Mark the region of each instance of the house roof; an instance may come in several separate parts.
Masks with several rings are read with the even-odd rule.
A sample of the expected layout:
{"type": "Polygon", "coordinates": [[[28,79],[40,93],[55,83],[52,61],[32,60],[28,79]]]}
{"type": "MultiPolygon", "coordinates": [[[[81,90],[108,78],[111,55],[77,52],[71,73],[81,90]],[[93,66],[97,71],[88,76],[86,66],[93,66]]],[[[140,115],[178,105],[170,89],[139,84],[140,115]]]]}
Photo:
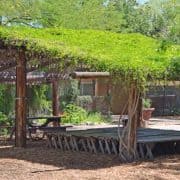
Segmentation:
{"type": "MultiPolygon", "coordinates": [[[[164,78],[165,75],[171,79],[178,79],[180,76],[180,46],[165,43],[149,37],[144,36],[140,34],[119,34],[110,32],[91,30],[73,30],[60,28],[46,29],[37,29],[22,27],[4,27],[0,26],[0,49],[6,48],[9,54],[15,50],[23,48],[26,52],[26,57],[29,62],[30,72],[41,67],[51,66],[51,69],[57,68],[62,71],[67,68],[73,68],[73,70],[82,69],[94,71],[107,71],[113,74],[117,74],[126,77],[138,78],[142,79],[147,77],[154,78],[164,78]]],[[[4,55],[4,53],[0,53],[0,69],[4,70],[3,67],[12,67],[16,64],[11,55],[4,55]]]]}

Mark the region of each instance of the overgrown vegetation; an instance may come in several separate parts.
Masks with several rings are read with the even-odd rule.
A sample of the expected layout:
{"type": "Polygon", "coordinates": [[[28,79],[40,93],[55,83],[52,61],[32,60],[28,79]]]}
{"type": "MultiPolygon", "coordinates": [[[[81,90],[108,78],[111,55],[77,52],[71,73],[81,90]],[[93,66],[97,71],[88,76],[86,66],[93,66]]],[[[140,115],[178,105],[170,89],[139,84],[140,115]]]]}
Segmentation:
{"type": "Polygon", "coordinates": [[[42,85],[38,85],[28,86],[27,90],[28,92],[28,114],[29,116],[33,116],[42,114],[47,115],[51,113],[51,109],[52,104],[50,94],[50,89],[49,85],[45,85],[41,84],[42,85]]]}
{"type": "MultiPolygon", "coordinates": [[[[88,30],[69,30],[60,28],[50,29],[14,28],[8,28],[0,27],[0,38],[8,44],[19,46],[23,44],[27,47],[27,53],[31,53],[33,51],[37,51],[53,58],[59,58],[60,68],[65,68],[67,59],[71,59],[70,64],[74,67],[81,62],[91,67],[91,70],[108,71],[119,76],[126,77],[139,81],[140,83],[149,78],[163,78],[168,75],[173,70],[179,69],[179,64],[176,64],[177,68],[174,68],[174,58],[179,58],[180,46],[168,44],[168,47],[162,50],[162,43],[156,40],[139,34],[120,34],[100,31],[88,30]]],[[[179,75],[179,72],[175,73],[179,75]]]]}
{"type": "MultiPolygon", "coordinates": [[[[134,82],[140,88],[144,88],[148,80],[163,79],[179,80],[180,74],[180,46],[171,43],[179,44],[179,10],[178,1],[171,0],[163,1],[150,0],[142,5],[135,0],[75,0],[65,1],[67,0],[31,0],[27,1],[21,0],[0,0],[0,25],[0,39],[8,45],[12,45],[18,48],[24,45],[26,48],[26,53],[31,56],[36,52],[52,59],[59,59],[59,70],[64,69],[67,65],[74,69],[80,64],[84,64],[90,69],[96,71],[108,71],[117,78],[120,78],[115,80],[130,83],[134,82]],[[29,28],[25,26],[32,26],[39,29],[29,28]],[[97,29],[95,30],[78,30],[80,29],[97,29]],[[155,37],[160,39],[153,39],[155,37]]],[[[93,117],[92,119],[100,119],[98,114],[90,115],[81,108],[70,105],[76,100],[79,93],[77,90],[78,83],[67,84],[67,88],[62,96],[61,107],[68,114],[70,108],[74,112],[73,116],[70,112],[65,121],[71,121],[69,117],[74,118],[74,123],[79,123],[84,117],[84,120],[93,117]],[[73,88],[68,89],[69,85],[73,88]],[[81,115],[77,113],[80,111],[81,115]]],[[[46,86],[36,87],[31,88],[31,97],[29,101],[30,109],[29,113],[33,114],[41,112],[50,113],[51,104],[48,97],[50,91],[46,86]]],[[[0,86],[0,111],[7,116],[14,116],[14,103],[13,99],[15,90],[9,86],[0,86]]],[[[35,58],[33,64],[39,64],[39,61],[35,58]]],[[[85,97],[84,103],[91,101],[85,97]]]]}
{"type": "Polygon", "coordinates": [[[61,110],[65,116],[62,118],[62,122],[64,123],[77,124],[95,124],[104,123],[109,121],[109,119],[102,116],[100,112],[92,112],[92,109],[88,109],[87,107],[88,103],[92,103],[92,97],[90,96],[80,96],[79,85],[79,84],[78,80],[74,80],[73,79],[66,81],[61,81],[60,92],[60,104],[61,110]]]}
{"type": "Polygon", "coordinates": [[[76,100],[79,95],[79,91],[78,82],[77,80],[70,79],[67,81],[61,81],[60,84],[60,102],[61,110],[64,111],[64,110],[68,104],[75,104],[76,100]]]}
{"type": "Polygon", "coordinates": [[[151,107],[151,103],[152,103],[151,99],[143,99],[143,108],[150,108],[151,107]]]}
{"type": "Polygon", "coordinates": [[[4,0],[0,0],[0,22],[4,25],[18,25],[38,27],[63,27],[73,29],[91,29],[106,30],[120,33],[125,32],[136,32],[153,37],[157,37],[161,39],[165,39],[172,42],[179,43],[179,18],[179,0],[147,0],[143,3],[145,1],[135,0],[67,0],[4,0]]]}
{"type": "Polygon", "coordinates": [[[72,104],[68,104],[64,110],[64,115],[66,115],[62,118],[62,122],[64,123],[79,124],[96,124],[108,122],[108,119],[103,117],[101,114],[102,113],[94,112],[87,112],[86,110],[79,106],[72,104]]]}
{"type": "Polygon", "coordinates": [[[15,100],[14,102],[15,98],[15,86],[11,85],[8,85],[0,84],[0,112],[1,112],[7,116],[8,118],[8,116],[12,116],[14,114],[15,100]]]}
{"type": "Polygon", "coordinates": [[[0,135],[7,135],[9,132],[10,127],[12,126],[12,121],[8,118],[9,117],[4,114],[5,113],[0,112],[0,135]]]}

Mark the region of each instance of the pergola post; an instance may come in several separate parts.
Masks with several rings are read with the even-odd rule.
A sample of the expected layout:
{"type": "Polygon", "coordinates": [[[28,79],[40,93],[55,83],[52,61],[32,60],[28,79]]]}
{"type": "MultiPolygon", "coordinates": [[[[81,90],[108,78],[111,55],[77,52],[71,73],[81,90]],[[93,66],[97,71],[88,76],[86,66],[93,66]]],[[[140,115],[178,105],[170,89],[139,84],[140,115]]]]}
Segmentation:
{"type": "Polygon", "coordinates": [[[15,130],[15,146],[18,147],[25,147],[26,145],[26,62],[25,53],[23,50],[19,50],[19,55],[17,59],[16,72],[16,107],[15,111],[16,115],[15,130]]]}
{"type": "MultiPolygon", "coordinates": [[[[53,116],[59,116],[60,112],[59,107],[59,82],[57,80],[53,80],[55,81],[52,81],[52,104],[53,116]]],[[[55,123],[52,125],[57,126],[59,125],[55,123]]]]}

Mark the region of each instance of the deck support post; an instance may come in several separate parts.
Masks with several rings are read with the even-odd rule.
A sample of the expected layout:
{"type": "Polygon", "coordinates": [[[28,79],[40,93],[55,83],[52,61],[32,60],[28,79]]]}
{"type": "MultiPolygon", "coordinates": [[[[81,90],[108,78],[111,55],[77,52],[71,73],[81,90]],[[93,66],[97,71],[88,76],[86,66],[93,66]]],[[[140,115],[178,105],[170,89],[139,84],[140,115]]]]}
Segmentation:
{"type": "MultiPolygon", "coordinates": [[[[53,116],[59,116],[60,112],[59,107],[59,82],[55,80],[53,81],[52,82],[52,108],[53,116]]],[[[53,126],[57,126],[60,124],[54,123],[53,126]]]]}
{"type": "Polygon", "coordinates": [[[23,50],[19,50],[19,55],[17,59],[16,72],[16,107],[15,112],[16,116],[15,127],[15,146],[18,147],[25,147],[26,145],[26,62],[25,53],[23,50]]]}

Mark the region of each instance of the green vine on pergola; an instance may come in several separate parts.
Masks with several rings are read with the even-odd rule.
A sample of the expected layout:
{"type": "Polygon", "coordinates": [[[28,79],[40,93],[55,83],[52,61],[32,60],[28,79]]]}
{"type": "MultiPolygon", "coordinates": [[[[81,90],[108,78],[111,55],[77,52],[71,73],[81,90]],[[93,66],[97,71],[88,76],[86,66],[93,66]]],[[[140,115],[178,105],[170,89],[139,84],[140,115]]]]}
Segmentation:
{"type": "Polygon", "coordinates": [[[129,97],[127,107],[129,120],[127,125],[124,129],[122,133],[119,133],[119,138],[120,142],[119,153],[120,158],[125,161],[129,161],[137,158],[136,147],[136,131],[139,115],[137,110],[141,95],[147,82],[157,80],[180,80],[180,46],[158,41],[158,40],[138,34],[120,34],[109,32],[90,30],[73,30],[60,28],[48,29],[36,29],[21,27],[0,27],[0,50],[4,48],[6,49],[7,54],[0,53],[7,62],[0,62],[0,68],[3,69],[6,65],[6,68],[16,66],[16,62],[12,60],[16,55],[19,50],[24,51],[28,63],[29,71],[38,70],[48,71],[50,69],[58,71],[66,74],[67,73],[75,70],[88,71],[107,71],[111,73],[111,78],[124,83],[128,87],[129,97]]]}
{"type": "MultiPolygon", "coordinates": [[[[20,27],[10,28],[4,27],[0,27],[0,38],[5,44],[18,47],[25,46],[26,52],[33,59],[34,54],[38,52],[40,58],[44,56],[50,59],[59,59],[58,63],[61,68],[65,68],[65,66],[71,66],[76,68],[76,65],[80,63],[85,64],[89,69],[99,71],[108,71],[112,74],[128,80],[137,80],[140,84],[145,83],[147,79],[162,79],[166,77],[170,78],[173,80],[179,78],[180,58],[180,46],[168,44],[162,47],[162,43],[155,39],[138,34],[119,34],[115,33],[91,30],[71,30],[59,28],[51,29],[35,29],[20,27]]],[[[39,63],[37,57],[35,57],[35,63],[39,63]]]]}

